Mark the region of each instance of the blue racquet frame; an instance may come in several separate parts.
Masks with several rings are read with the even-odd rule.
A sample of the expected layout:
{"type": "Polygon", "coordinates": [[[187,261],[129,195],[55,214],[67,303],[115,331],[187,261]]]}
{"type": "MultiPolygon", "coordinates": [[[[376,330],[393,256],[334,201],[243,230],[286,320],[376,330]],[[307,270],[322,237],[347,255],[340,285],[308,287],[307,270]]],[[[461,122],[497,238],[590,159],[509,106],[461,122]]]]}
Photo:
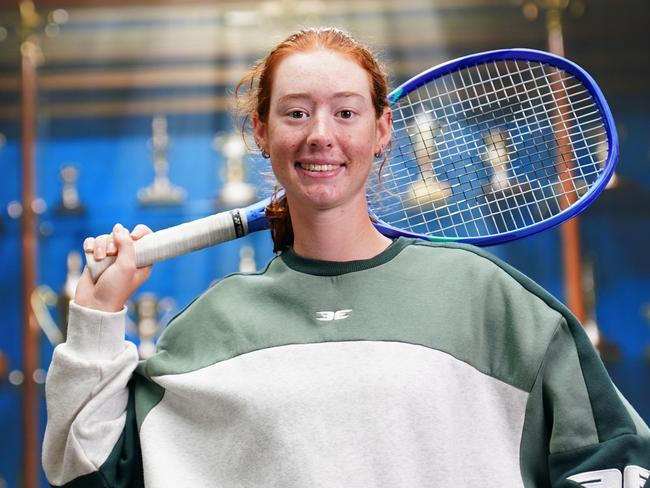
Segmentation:
{"type": "Polygon", "coordinates": [[[391,237],[404,236],[420,238],[432,241],[449,241],[464,242],[482,246],[494,245],[525,237],[554,227],[577,215],[587,208],[606,186],[614,171],[618,155],[618,137],[611,112],[602,92],[592,77],[578,65],[562,57],[538,50],[519,48],[496,50],[469,55],[437,65],[408,80],[391,92],[387,98],[392,107],[403,98],[429,82],[458,70],[487,62],[520,60],[537,62],[556,67],[579,80],[588,90],[601,113],[606,134],[608,157],[602,172],[588,190],[576,202],[560,212],[548,218],[530,225],[514,230],[476,237],[434,236],[412,232],[385,223],[371,208],[370,212],[376,227],[383,234],[391,237]]]}

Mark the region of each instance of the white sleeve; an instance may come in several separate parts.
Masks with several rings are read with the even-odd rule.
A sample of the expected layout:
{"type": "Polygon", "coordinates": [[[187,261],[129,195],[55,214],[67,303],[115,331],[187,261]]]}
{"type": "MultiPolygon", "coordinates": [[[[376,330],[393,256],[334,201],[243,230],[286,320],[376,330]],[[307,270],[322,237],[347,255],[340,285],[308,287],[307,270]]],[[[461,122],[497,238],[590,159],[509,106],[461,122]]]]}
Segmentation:
{"type": "Polygon", "coordinates": [[[48,481],[56,485],[62,485],[80,476],[96,471],[108,457],[119,438],[125,426],[128,391],[127,385],[138,362],[136,345],[124,340],[126,308],[116,313],[107,313],[86,308],[70,302],[68,333],[66,342],[56,347],[48,373],[45,390],[48,417],[43,446],[43,465],[48,481]]]}

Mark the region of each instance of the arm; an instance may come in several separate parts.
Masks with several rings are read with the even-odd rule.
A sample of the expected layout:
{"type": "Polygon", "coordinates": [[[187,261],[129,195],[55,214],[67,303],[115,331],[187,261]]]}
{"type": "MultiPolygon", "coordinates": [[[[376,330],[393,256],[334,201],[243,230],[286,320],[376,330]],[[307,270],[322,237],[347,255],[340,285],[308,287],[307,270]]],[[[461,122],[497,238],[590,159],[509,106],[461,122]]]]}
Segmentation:
{"type": "Polygon", "coordinates": [[[599,357],[578,323],[572,317],[562,322],[547,352],[543,365],[541,387],[545,411],[550,433],[548,464],[552,487],[600,486],[606,488],[642,488],[650,473],[650,430],[613,385],[599,357]]]}
{"type": "MultiPolygon", "coordinates": [[[[138,361],[135,345],[124,340],[125,310],[115,313],[101,312],[81,307],[71,301],[67,342],[56,348],[48,374],[46,385],[46,397],[48,418],[43,447],[43,466],[48,479],[55,486],[63,485],[84,476],[98,474],[126,433],[127,419],[127,405],[131,400],[128,385],[138,361]]],[[[117,486],[112,484],[96,483],[87,486],[117,486]]]]}
{"type": "MultiPolygon", "coordinates": [[[[43,449],[43,466],[48,479],[53,485],[82,486],[131,486],[141,470],[141,463],[134,417],[132,374],[139,360],[135,345],[124,340],[126,310],[123,304],[149,275],[151,269],[137,270],[134,266],[132,241],[149,232],[143,225],[136,228],[131,236],[120,226],[116,226],[110,238],[116,243],[108,249],[119,257],[95,285],[85,269],[71,305],[67,341],[55,349],[46,384],[46,398],[48,417],[43,449]]],[[[101,236],[93,242],[88,240],[83,247],[92,250],[101,260],[105,255],[110,236],[101,236]]]]}

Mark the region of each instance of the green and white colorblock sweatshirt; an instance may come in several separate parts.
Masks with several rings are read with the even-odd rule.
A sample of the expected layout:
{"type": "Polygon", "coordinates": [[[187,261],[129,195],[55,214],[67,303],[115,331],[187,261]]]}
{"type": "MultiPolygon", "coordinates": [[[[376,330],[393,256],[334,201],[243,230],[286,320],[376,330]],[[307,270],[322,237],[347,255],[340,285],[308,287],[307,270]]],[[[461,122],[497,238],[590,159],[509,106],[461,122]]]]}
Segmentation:
{"type": "Polygon", "coordinates": [[[567,487],[642,488],[650,470],[650,431],[615,388],[580,325],[565,307],[525,276],[481,250],[465,245],[428,243],[400,238],[381,254],[369,260],[340,263],[307,260],[289,251],[271,261],[262,273],[229,275],[186,307],[168,326],[153,357],[139,364],[135,346],[124,340],[125,311],[113,314],[88,310],[72,303],[67,342],[56,348],[47,381],[48,423],[44,443],[43,462],[48,479],[55,486],[84,487],[315,487],[567,487]]]}

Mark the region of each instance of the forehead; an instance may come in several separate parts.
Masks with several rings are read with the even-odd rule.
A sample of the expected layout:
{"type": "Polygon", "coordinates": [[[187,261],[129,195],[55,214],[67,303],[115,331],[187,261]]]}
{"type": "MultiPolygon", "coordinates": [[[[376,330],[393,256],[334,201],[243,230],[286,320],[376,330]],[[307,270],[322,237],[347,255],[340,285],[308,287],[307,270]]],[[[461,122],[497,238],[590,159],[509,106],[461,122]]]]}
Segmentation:
{"type": "Polygon", "coordinates": [[[304,53],[294,53],[286,57],[278,64],[274,76],[272,90],[272,98],[280,97],[293,93],[308,93],[316,95],[324,95],[337,92],[354,92],[364,96],[370,98],[370,76],[352,57],[329,50],[317,50],[304,53]]]}

